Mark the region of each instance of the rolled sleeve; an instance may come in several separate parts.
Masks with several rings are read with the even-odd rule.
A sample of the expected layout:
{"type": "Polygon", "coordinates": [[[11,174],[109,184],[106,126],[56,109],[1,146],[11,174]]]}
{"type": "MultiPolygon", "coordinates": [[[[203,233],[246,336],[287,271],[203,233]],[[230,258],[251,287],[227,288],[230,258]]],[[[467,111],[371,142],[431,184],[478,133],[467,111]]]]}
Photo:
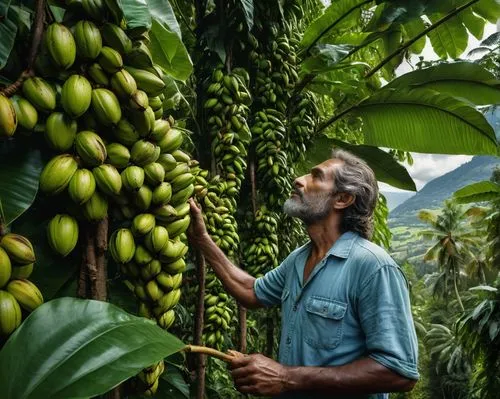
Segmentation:
{"type": "Polygon", "coordinates": [[[255,280],[254,285],[254,291],[257,298],[263,305],[268,306],[276,305],[281,303],[281,296],[286,279],[286,275],[288,267],[288,257],[281,265],[267,273],[263,276],[255,280]]]}
{"type": "Polygon", "coordinates": [[[395,265],[385,265],[375,272],[364,282],[361,291],[359,303],[359,312],[361,324],[366,337],[366,343],[369,357],[395,372],[409,379],[417,380],[420,376],[417,369],[418,355],[418,343],[412,317],[407,285],[402,271],[395,265]]]}

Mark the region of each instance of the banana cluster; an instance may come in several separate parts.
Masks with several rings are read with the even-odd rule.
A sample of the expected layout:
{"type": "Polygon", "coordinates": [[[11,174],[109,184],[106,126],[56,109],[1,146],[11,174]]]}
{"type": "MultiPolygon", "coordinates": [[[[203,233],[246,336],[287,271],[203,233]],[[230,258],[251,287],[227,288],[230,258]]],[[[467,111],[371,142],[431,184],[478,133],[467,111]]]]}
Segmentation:
{"type": "Polygon", "coordinates": [[[35,260],[35,256],[32,244],[26,237],[13,233],[9,233],[0,238],[0,342],[14,332],[21,323],[23,316],[28,314],[34,310],[43,303],[43,297],[39,289],[31,282],[27,279],[32,273],[35,260]]]}
{"type": "Polygon", "coordinates": [[[245,238],[242,242],[241,252],[245,263],[245,267],[248,273],[257,278],[262,276],[269,271],[278,266],[279,252],[279,245],[280,241],[277,234],[278,229],[279,217],[277,213],[268,210],[266,206],[262,205],[255,213],[255,215],[250,213],[246,219],[247,221],[241,230],[246,231],[245,238]]]}
{"type": "Polygon", "coordinates": [[[217,171],[228,184],[228,196],[237,197],[239,193],[247,165],[246,161],[247,151],[250,141],[250,131],[246,121],[249,113],[248,107],[251,103],[251,96],[247,88],[250,77],[244,68],[236,68],[229,74],[224,74],[220,67],[213,71],[211,81],[206,90],[207,95],[211,97],[205,101],[204,107],[208,116],[207,125],[211,136],[212,148],[212,153],[216,163],[217,171]]]}

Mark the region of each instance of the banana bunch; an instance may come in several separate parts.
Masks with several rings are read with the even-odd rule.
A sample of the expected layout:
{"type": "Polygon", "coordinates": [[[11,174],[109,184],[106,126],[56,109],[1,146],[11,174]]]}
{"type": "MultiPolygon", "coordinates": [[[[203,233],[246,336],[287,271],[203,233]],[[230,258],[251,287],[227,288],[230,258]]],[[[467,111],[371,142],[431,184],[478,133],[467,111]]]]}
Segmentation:
{"type": "Polygon", "coordinates": [[[269,271],[278,266],[279,250],[280,241],[277,234],[278,229],[279,217],[277,213],[268,210],[266,206],[262,205],[255,213],[255,215],[251,214],[247,215],[245,226],[242,227],[245,233],[241,251],[246,271],[254,277],[260,277],[269,271]]]}
{"type": "Polygon", "coordinates": [[[249,84],[249,76],[244,68],[234,68],[231,74],[224,74],[221,67],[214,69],[211,78],[211,82],[205,91],[209,97],[204,104],[205,111],[208,116],[207,123],[211,138],[212,146],[211,150],[216,162],[216,167],[222,178],[229,184],[228,195],[232,197],[238,196],[247,166],[246,159],[248,147],[250,143],[250,131],[246,121],[249,113],[248,107],[251,103],[251,96],[247,88],[249,84]]]}
{"type": "Polygon", "coordinates": [[[283,202],[287,199],[292,189],[291,182],[291,177],[294,173],[291,167],[286,147],[286,131],[283,121],[285,117],[281,112],[271,108],[266,108],[254,114],[254,123],[251,130],[255,148],[256,164],[256,174],[261,190],[262,195],[271,209],[275,209],[282,206],[283,202]]]}
{"type": "Polygon", "coordinates": [[[23,314],[27,315],[43,303],[43,297],[39,289],[31,282],[27,279],[31,274],[35,260],[35,256],[32,244],[27,238],[17,234],[9,233],[0,238],[0,341],[7,338],[22,323],[23,314]]]}
{"type": "Polygon", "coordinates": [[[234,312],[231,306],[231,301],[227,294],[223,290],[222,285],[213,273],[208,273],[206,279],[206,292],[208,292],[205,296],[205,312],[204,329],[202,339],[207,346],[223,349],[226,335],[230,334],[230,326],[234,319],[234,312]]]}

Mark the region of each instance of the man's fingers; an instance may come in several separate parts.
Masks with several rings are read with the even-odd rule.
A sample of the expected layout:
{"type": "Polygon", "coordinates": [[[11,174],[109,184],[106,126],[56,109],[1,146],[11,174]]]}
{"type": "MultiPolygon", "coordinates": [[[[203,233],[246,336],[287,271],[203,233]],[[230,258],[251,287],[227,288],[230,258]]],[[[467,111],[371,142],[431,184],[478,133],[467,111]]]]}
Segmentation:
{"type": "Polygon", "coordinates": [[[192,213],[197,215],[198,214],[201,212],[199,207],[195,202],[193,198],[189,198],[188,201],[190,205],[190,209],[192,213]]]}
{"type": "Polygon", "coordinates": [[[247,366],[251,361],[251,357],[249,356],[244,355],[240,357],[235,357],[230,361],[229,365],[232,370],[233,370],[247,366]]]}

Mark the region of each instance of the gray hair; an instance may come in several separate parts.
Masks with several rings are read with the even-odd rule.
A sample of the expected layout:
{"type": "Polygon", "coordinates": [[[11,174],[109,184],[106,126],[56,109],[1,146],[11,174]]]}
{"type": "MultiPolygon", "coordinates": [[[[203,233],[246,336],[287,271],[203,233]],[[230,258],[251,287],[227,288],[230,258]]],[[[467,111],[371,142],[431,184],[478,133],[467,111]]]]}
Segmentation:
{"type": "Polygon", "coordinates": [[[347,193],[354,196],[355,199],[352,205],[345,209],[341,224],[341,232],[352,231],[369,240],[373,233],[373,215],[378,197],[378,185],[373,171],[365,162],[356,156],[346,151],[335,148],[332,152],[332,158],[344,161],[335,171],[334,176],[334,188],[335,192],[347,193]]]}

